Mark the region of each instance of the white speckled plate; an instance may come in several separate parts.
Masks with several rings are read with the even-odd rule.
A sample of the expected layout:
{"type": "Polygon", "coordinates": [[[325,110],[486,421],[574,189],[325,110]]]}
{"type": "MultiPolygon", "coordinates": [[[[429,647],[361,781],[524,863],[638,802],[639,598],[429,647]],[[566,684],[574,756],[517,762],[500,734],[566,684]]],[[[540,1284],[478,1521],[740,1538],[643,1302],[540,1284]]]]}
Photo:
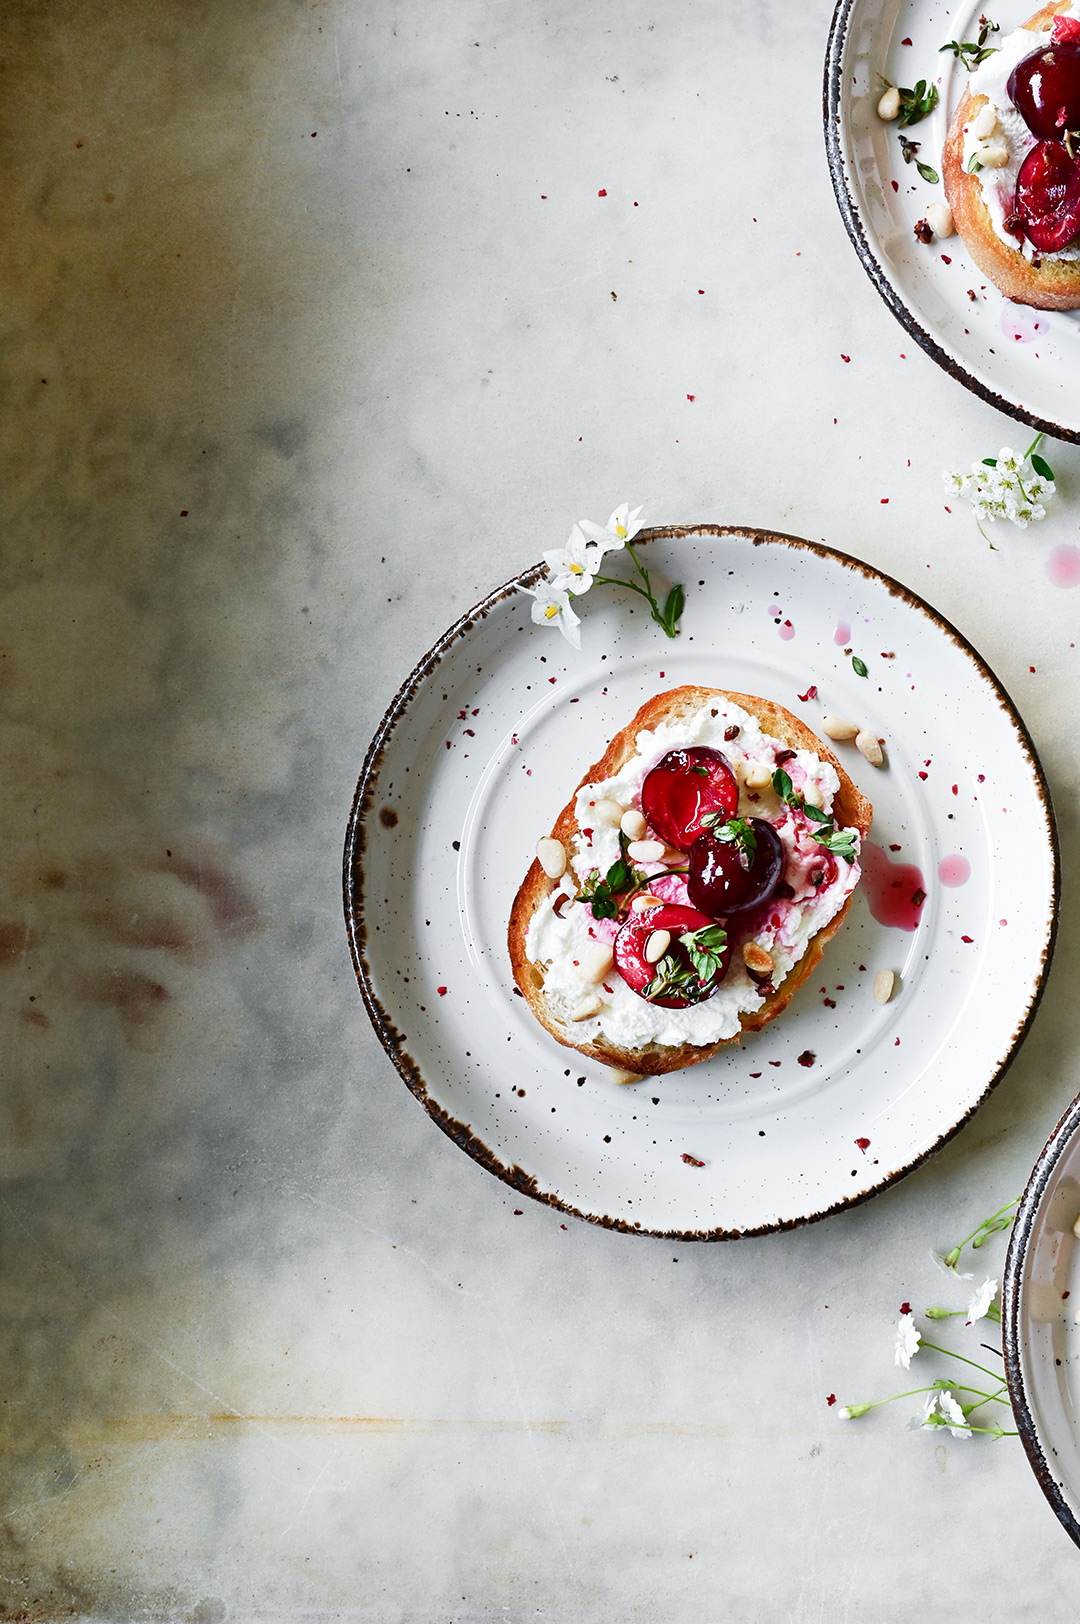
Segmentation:
{"type": "Polygon", "coordinates": [[[1062,1118],[1036,1164],[1019,1209],[1010,1243],[1002,1294],[1006,1367],[1014,1412],[1028,1456],[1046,1496],[1074,1541],[1080,1545],[1080,1327],[1074,1317],[1080,1302],[1080,1243],[1072,1232],[1080,1211],[1080,1103],[1077,1099],[1062,1118]]]}
{"type": "Polygon", "coordinates": [[[475,1158],[524,1193],[609,1227],[713,1239],[795,1225],[863,1199],[913,1167],[958,1128],[1003,1073],[1032,1018],[1050,959],[1056,918],[1056,836],[1044,779],[1029,738],[1008,697],[970,646],[914,594],[855,560],[794,538],[707,526],[645,533],[650,569],[688,589],[682,635],[672,643],[625,592],[596,587],[582,606],[583,651],[530,621],[530,601],[509,582],[448,631],[399,692],[372,743],[358,785],[345,851],[346,912],[357,975],[373,1024],[403,1077],[441,1127],[475,1158]],[[775,698],[814,726],[830,711],[866,724],[886,740],[888,770],[874,770],[848,745],[845,763],[874,802],[879,862],[911,865],[918,873],[892,871],[902,894],[928,893],[915,930],[878,924],[861,886],[846,925],[784,1015],[741,1045],[682,1072],[620,1088],[541,1029],[513,988],[505,926],[520,878],[582,773],[649,695],[690,681],[775,698]],[[899,972],[902,991],[888,1007],[873,1002],[872,980],[883,966],[899,972]],[[869,677],[856,676],[846,646],[866,661],[869,677]]]}
{"type": "MultiPolygon", "coordinates": [[[[928,0],[838,0],[825,64],[825,133],[830,169],[840,210],[858,256],[881,296],[908,332],[951,375],[997,408],[1057,438],[1080,442],[1080,312],[1040,312],[1008,302],[976,267],[958,235],[926,245],[915,239],[913,228],[933,200],[944,201],[944,188],[926,183],[902,157],[900,133],[920,144],[919,159],[941,174],[941,153],[951,116],[963,95],[969,75],[952,54],[939,52],[945,41],[976,39],[980,5],[951,7],[928,0]],[[938,84],[940,100],[934,114],[904,132],[876,117],[880,75],[910,88],[920,78],[938,84]]],[[[1004,10],[992,10],[1003,35],[1020,26],[1038,7],[1032,0],[1011,0],[1004,10]]]]}

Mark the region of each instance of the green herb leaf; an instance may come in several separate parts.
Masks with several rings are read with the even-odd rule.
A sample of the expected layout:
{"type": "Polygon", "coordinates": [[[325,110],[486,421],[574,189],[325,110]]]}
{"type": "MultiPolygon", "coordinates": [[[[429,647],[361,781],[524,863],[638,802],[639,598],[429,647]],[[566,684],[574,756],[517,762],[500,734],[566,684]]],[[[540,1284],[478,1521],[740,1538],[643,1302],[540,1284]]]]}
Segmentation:
{"type": "Polygon", "coordinates": [[[985,465],[992,467],[997,467],[997,458],[983,458],[982,461],[985,465]]]}
{"type": "Polygon", "coordinates": [[[727,934],[720,925],[710,925],[693,932],[681,934],[678,940],[687,950],[703,993],[723,966],[727,934]]]}
{"type": "Polygon", "coordinates": [[[807,819],[813,822],[824,824],[831,824],[832,820],[831,816],[820,809],[807,802],[802,809],[807,819]]]}
{"type": "Polygon", "coordinates": [[[832,853],[843,858],[850,864],[854,862],[856,854],[854,831],[846,830],[844,831],[814,831],[814,839],[824,846],[832,853]]]}
{"type": "Polygon", "coordinates": [[[852,667],[855,674],[865,679],[868,675],[868,669],[865,663],[857,656],[852,656],[852,667]]]}
{"type": "Polygon", "coordinates": [[[936,86],[930,85],[928,89],[925,80],[920,80],[913,90],[898,86],[900,93],[900,106],[899,123],[901,127],[918,123],[932,112],[938,101],[938,91],[936,86]]]}
{"type": "Polygon", "coordinates": [[[901,146],[904,163],[909,164],[915,160],[916,155],[920,148],[920,143],[912,141],[902,134],[898,136],[901,146]]]}
{"type": "Polygon", "coordinates": [[[701,764],[692,764],[690,770],[694,773],[707,778],[709,777],[709,769],[705,766],[701,764]]]}
{"type": "Polygon", "coordinates": [[[739,849],[743,867],[748,869],[757,847],[756,834],[751,820],[737,817],[727,818],[721,813],[705,814],[701,822],[711,830],[718,840],[736,845],[739,849]]]}
{"type": "Polygon", "coordinates": [[[979,161],[976,153],[972,153],[966,167],[967,172],[971,174],[976,174],[982,171],[984,166],[979,161]]]}
{"type": "Polygon", "coordinates": [[[918,162],[916,166],[919,174],[927,182],[935,185],[939,183],[939,175],[935,170],[925,163],[918,162]]]}
{"type": "Polygon", "coordinates": [[[685,601],[685,595],[681,584],[677,584],[671,588],[666,599],[662,613],[662,619],[669,636],[674,636],[676,625],[683,612],[685,601]]]}
{"type": "Polygon", "coordinates": [[[783,768],[775,768],[772,778],[772,786],[776,794],[783,800],[789,803],[794,792],[791,778],[783,768]]]}
{"type": "Polygon", "coordinates": [[[1052,470],[1046,461],[1038,454],[1032,454],[1030,459],[1035,472],[1045,479],[1052,481],[1054,480],[1054,475],[1052,470]]]}

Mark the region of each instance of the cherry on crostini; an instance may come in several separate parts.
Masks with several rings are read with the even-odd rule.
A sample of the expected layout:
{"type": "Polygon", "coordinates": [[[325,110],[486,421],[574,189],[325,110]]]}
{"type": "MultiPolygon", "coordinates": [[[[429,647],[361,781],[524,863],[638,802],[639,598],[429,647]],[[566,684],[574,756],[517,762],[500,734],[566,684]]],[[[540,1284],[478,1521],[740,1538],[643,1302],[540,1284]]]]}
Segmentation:
{"type": "Polygon", "coordinates": [[[687,851],[704,826],[702,820],[707,814],[719,812],[728,818],[737,810],[739,791],[735,773],[723,753],[710,747],[694,747],[669,751],[646,776],[642,786],[642,810],[651,829],[669,845],[681,851],[687,851]]]}
{"type": "Polygon", "coordinates": [[[657,977],[661,961],[649,962],[645,956],[646,946],[656,931],[667,931],[671,937],[663,959],[674,959],[678,970],[690,972],[694,978],[692,990],[673,988],[670,992],[646,1000],[666,1008],[683,1008],[712,996],[726,975],[730,958],[730,944],[726,943],[714,951],[717,967],[712,977],[703,984],[698,978],[688,950],[679,939],[683,935],[709,928],[717,929],[715,920],[693,908],[677,904],[665,904],[657,908],[631,914],[615,938],[614,951],[616,966],[629,987],[639,996],[644,997],[645,988],[657,977]]]}
{"type": "Polygon", "coordinates": [[[1016,183],[1015,208],[1023,223],[1025,231],[1034,248],[1041,252],[1052,252],[1067,246],[1080,231],[1080,158],[1073,158],[1062,141],[1042,140],[1033,147],[1021,166],[1016,183]]]}
{"type": "Polygon", "coordinates": [[[734,819],[701,832],[690,848],[687,893],[692,905],[716,919],[757,907],[772,895],[782,875],[784,864],[784,848],[776,829],[764,819],[734,819]]]}
{"type": "Polygon", "coordinates": [[[1065,131],[1080,129],[1080,40],[1063,39],[1024,57],[1011,72],[1006,91],[1033,135],[1042,140],[1062,140],[1065,131]]]}

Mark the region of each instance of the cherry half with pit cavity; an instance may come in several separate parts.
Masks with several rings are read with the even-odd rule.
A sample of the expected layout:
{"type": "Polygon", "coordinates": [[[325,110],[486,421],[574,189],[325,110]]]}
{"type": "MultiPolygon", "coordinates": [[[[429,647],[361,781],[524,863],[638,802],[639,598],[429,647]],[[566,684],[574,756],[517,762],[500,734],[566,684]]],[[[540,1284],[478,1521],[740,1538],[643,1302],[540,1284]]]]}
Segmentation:
{"type": "Polygon", "coordinates": [[[1041,252],[1052,252],[1067,246],[1080,231],[1080,159],[1072,157],[1063,141],[1042,140],[1033,147],[1021,166],[1017,180],[1015,199],[1016,212],[1021,216],[1026,233],[1034,248],[1041,252]]]}
{"type": "Polygon", "coordinates": [[[705,826],[702,820],[711,813],[720,813],[729,818],[737,809],[739,793],[736,776],[727,758],[719,751],[708,746],[669,751],[646,776],[642,786],[642,810],[651,829],[669,845],[681,851],[687,851],[705,826]]]}
{"type": "Polygon", "coordinates": [[[1041,140],[1062,140],[1065,130],[1080,130],[1080,40],[1064,39],[1031,53],[1020,61],[1009,76],[1007,93],[1032,133],[1041,140]]]}
{"type": "Polygon", "coordinates": [[[776,829],[763,819],[732,820],[700,834],[690,848],[687,893],[692,905],[716,919],[751,909],[765,902],[775,890],[783,872],[784,848],[776,829]]]}
{"type": "MultiPolygon", "coordinates": [[[[659,907],[631,914],[615,938],[614,951],[616,967],[632,991],[641,996],[657,974],[658,965],[645,959],[646,945],[655,931],[662,930],[669,933],[670,940],[665,957],[675,956],[679,969],[693,972],[694,968],[688,950],[679,940],[681,936],[715,926],[715,920],[693,908],[680,904],[665,904],[659,907]]],[[[693,988],[698,996],[689,996],[687,991],[676,989],[648,1000],[664,1008],[683,1008],[712,996],[726,975],[730,958],[730,945],[724,945],[717,953],[717,967],[711,978],[703,984],[695,978],[693,988]]]]}

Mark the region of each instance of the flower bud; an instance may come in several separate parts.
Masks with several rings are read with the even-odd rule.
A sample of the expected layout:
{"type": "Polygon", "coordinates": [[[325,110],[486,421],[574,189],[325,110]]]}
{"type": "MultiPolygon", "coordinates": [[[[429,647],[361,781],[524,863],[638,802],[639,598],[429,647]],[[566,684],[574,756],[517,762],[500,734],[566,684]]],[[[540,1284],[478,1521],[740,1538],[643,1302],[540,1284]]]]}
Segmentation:
{"type": "Polygon", "coordinates": [[[960,1257],[961,1248],[957,1246],[944,1255],[942,1260],[947,1268],[954,1268],[960,1257]]]}
{"type": "Polygon", "coordinates": [[[924,1312],[926,1317],[933,1319],[942,1319],[950,1317],[958,1311],[952,1311],[939,1307],[929,1307],[924,1312]]]}
{"type": "Polygon", "coordinates": [[[858,1417],[875,1407],[873,1403],[866,1403],[843,1407],[837,1412],[839,1418],[844,1420],[853,1419],[858,1417]]]}

